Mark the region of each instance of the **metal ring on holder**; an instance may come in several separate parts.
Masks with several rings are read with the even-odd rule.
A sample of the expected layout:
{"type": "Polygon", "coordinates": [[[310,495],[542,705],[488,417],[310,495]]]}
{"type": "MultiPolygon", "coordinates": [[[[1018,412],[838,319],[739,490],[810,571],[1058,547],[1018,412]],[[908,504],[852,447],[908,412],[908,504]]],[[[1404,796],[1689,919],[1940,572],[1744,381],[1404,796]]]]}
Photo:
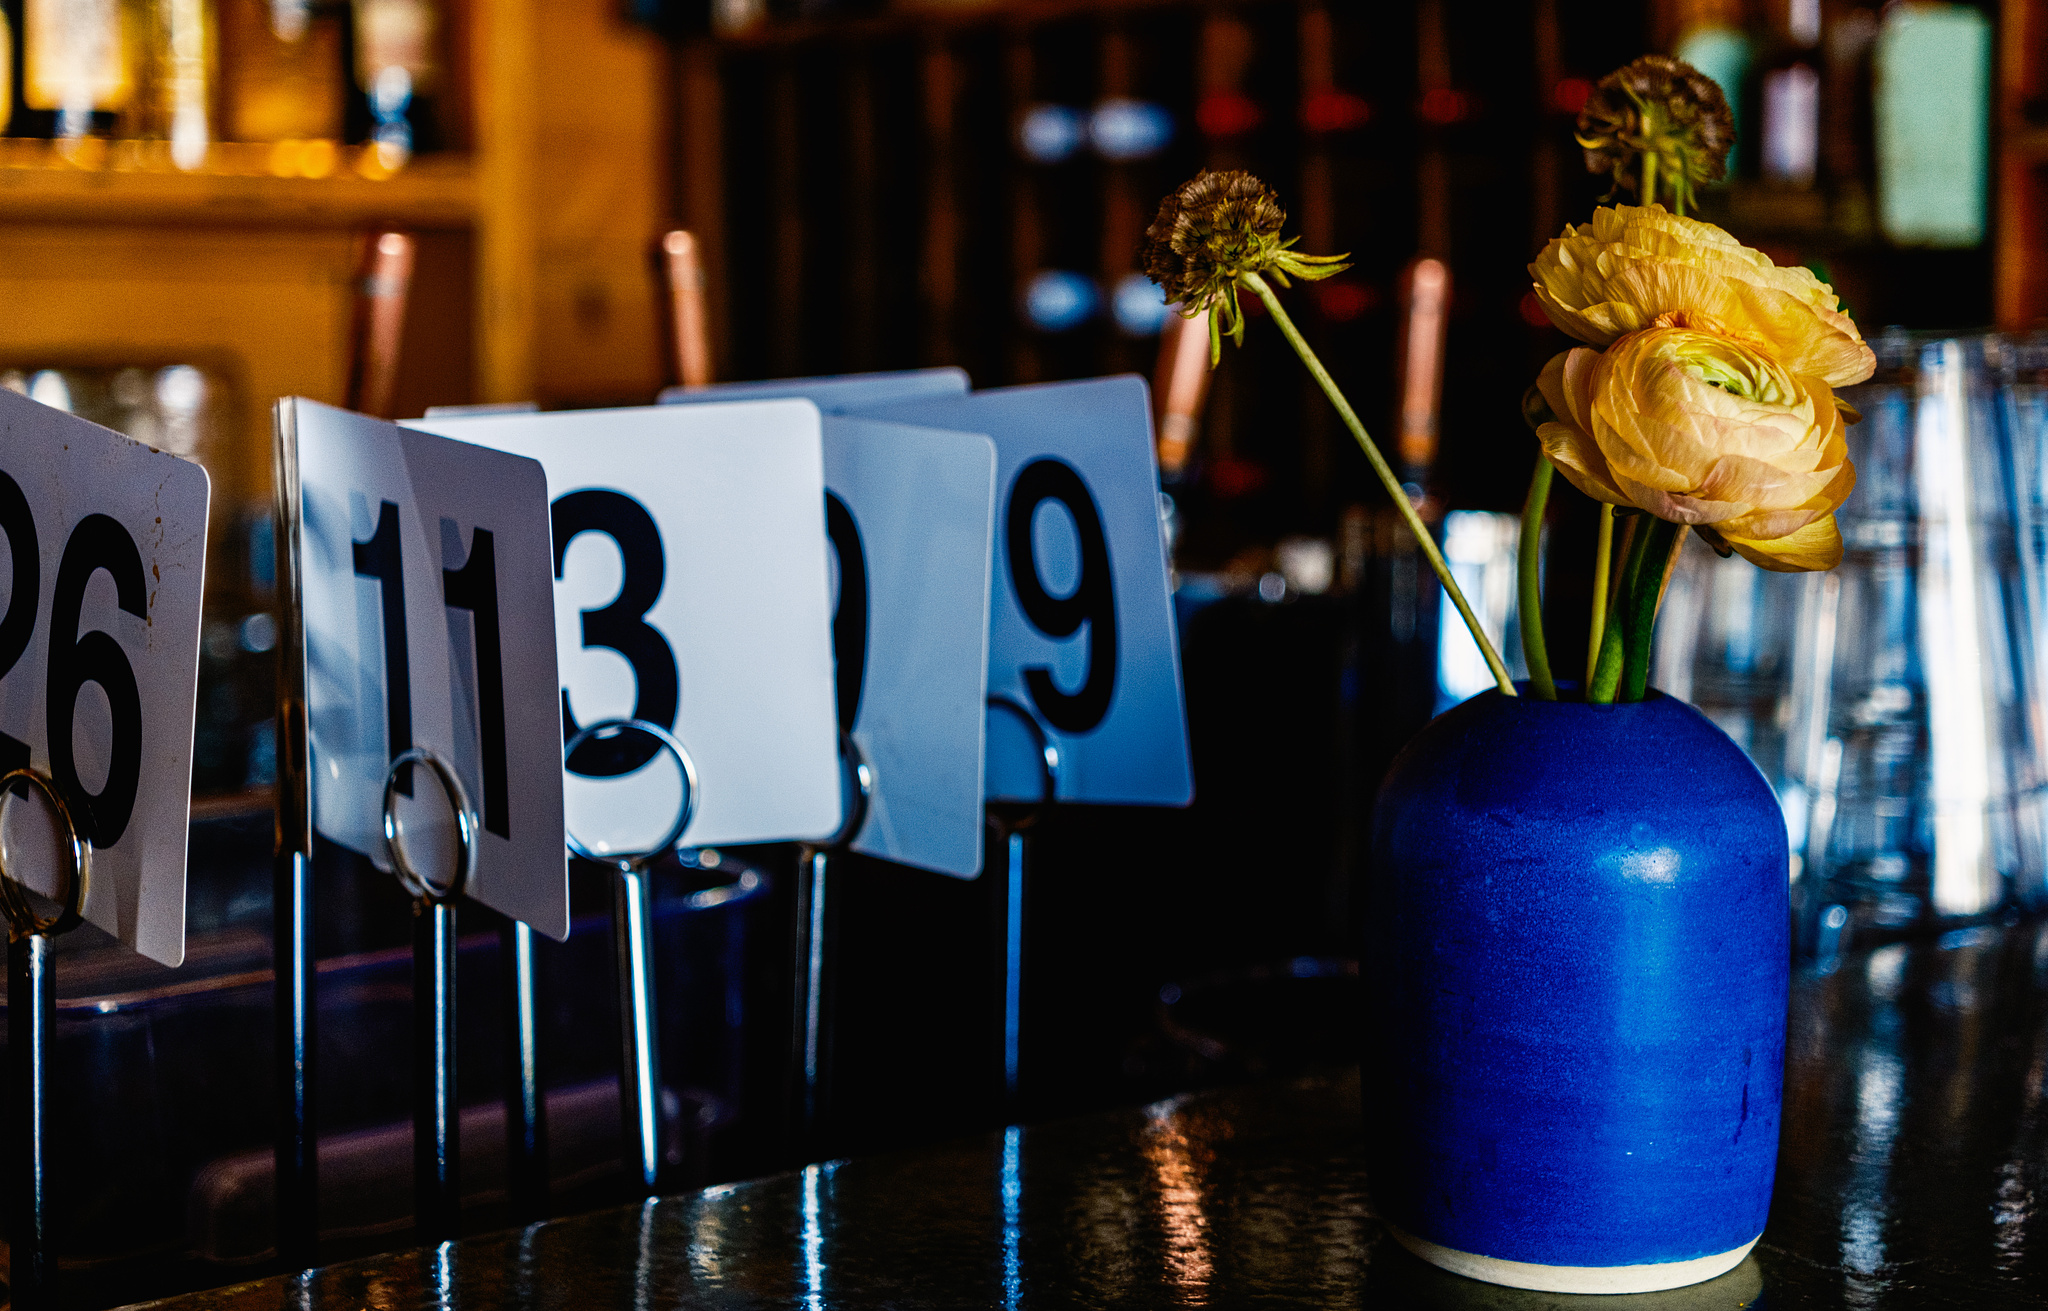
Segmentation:
{"type": "Polygon", "coordinates": [[[565,828],[565,841],[571,853],[582,859],[623,869],[638,869],[677,846],[693,818],[699,792],[698,775],[690,754],[674,735],[657,724],[642,719],[609,719],[596,722],[582,729],[564,745],[565,762],[586,742],[611,740],[630,732],[637,732],[652,738],[677,760],[684,782],[684,794],[674,825],[654,847],[639,853],[597,853],[586,847],[576,835],[565,828]]]}
{"type": "Polygon", "coordinates": [[[383,830],[393,867],[402,886],[414,895],[434,903],[448,901],[459,894],[475,876],[479,854],[478,823],[460,779],[442,758],[427,748],[414,747],[394,758],[386,773],[383,797],[383,830]],[[445,888],[431,882],[413,866],[404,845],[403,830],[396,816],[397,781],[402,769],[412,765],[424,765],[434,774],[449,802],[455,818],[458,854],[456,875],[445,888]]]}
{"type": "Polygon", "coordinates": [[[986,697],[987,708],[1005,710],[1022,721],[1038,745],[1042,780],[1041,805],[1055,803],[1060,759],[1057,745],[1053,743],[1045,727],[1033,713],[1012,698],[1000,694],[986,697]]]}
{"type": "Polygon", "coordinates": [[[838,832],[823,844],[824,849],[835,851],[844,849],[859,832],[867,817],[873,789],[873,772],[850,732],[842,729],[839,736],[841,764],[851,775],[855,797],[853,806],[838,832]]]}
{"type": "Polygon", "coordinates": [[[25,785],[41,793],[54,813],[60,830],[60,846],[69,868],[66,879],[68,894],[60,903],[60,914],[47,918],[38,915],[28,897],[29,890],[0,863],[0,908],[8,918],[12,937],[16,939],[36,934],[53,935],[68,931],[82,922],[82,910],[89,886],[92,849],[90,839],[80,831],[70,806],[47,775],[26,766],[0,776],[0,807],[25,785]]]}

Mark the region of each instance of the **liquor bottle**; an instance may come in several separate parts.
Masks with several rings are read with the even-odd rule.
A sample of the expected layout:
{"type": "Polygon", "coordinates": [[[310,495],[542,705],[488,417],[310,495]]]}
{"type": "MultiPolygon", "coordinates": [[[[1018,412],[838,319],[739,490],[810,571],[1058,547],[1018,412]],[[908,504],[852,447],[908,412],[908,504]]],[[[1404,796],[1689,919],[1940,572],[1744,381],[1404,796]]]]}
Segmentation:
{"type": "Polygon", "coordinates": [[[1815,184],[1820,161],[1821,85],[1819,48],[1822,29],[1820,0],[1787,0],[1782,26],[1776,34],[1776,54],[1761,66],[1757,83],[1760,130],[1758,162],[1764,180],[1790,189],[1809,189],[1815,184]]]}
{"type": "Polygon", "coordinates": [[[118,116],[136,102],[135,56],[139,42],[139,13],[119,0],[24,0],[22,34],[23,58],[22,93],[32,135],[74,138],[115,129],[118,116]]]}
{"type": "Polygon", "coordinates": [[[14,106],[14,52],[15,48],[14,33],[11,16],[5,9],[0,9],[0,135],[4,135],[11,120],[14,106]]]}
{"type": "Polygon", "coordinates": [[[203,165],[209,141],[217,135],[213,106],[217,77],[217,37],[214,10],[207,0],[146,0],[139,65],[142,106],[138,124],[142,135],[169,140],[174,164],[189,171],[203,165]]]}
{"type": "Polygon", "coordinates": [[[330,12],[316,12],[311,0],[217,0],[225,84],[223,97],[226,137],[249,142],[340,140],[343,131],[344,75],[340,19],[330,12]]]}
{"type": "Polygon", "coordinates": [[[700,243],[692,232],[678,229],[665,234],[661,242],[661,258],[670,295],[671,335],[677,383],[684,387],[704,387],[713,381],[706,299],[706,279],[700,243]]]}
{"type": "Polygon", "coordinates": [[[347,133],[350,140],[366,140],[374,146],[377,160],[387,169],[399,168],[412,154],[440,148],[433,103],[441,72],[441,14],[431,0],[353,0],[349,62],[354,75],[354,93],[349,97],[347,133]]]}
{"type": "Polygon", "coordinates": [[[377,417],[389,417],[397,383],[406,307],[417,250],[416,238],[402,232],[383,232],[365,244],[353,325],[351,371],[346,400],[347,408],[377,417]]]}
{"type": "MultiPolygon", "coordinates": [[[[1744,7],[1740,0],[1688,0],[1675,16],[1676,38],[1672,47],[1673,55],[1707,75],[1722,89],[1734,117],[1738,153],[1745,153],[1749,125],[1745,111],[1745,92],[1754,59],[1754,45],[1745,27],[1744,7]]],[[[1737,172],[1741,161],[1730,159],[1730,174],[1737,172]]]]}
{"type": "Polygon", "coordinates": [[[1987,222],[1992,31],[1984,12],[1963,4],[1905,3],[1885,8],[1874,52],[1874,105],[1880,223],[1886,237],[1895,244],[1955,248],[1975,247],[1983,241],[1987,222]]]}
{"type": "Polygon", "coordinates": [[[1821,172],[1830,195],[1831,222],[1839,235],[1852,243],[1867,244],[1876,236],[1872,110],[1872,56],[1879,29],[1878,4],[1873,1],[1829,10],[1822,42],[1821,172]]]}
{"type": "Polygon", "coordinates": [[[1153,390],[1158,465],[1162,481],[1170,485],[1178,481],[1186,468],[1199,431],[1199,424],[1210,380],[1208,317],[1183,318],[1178,312],[1169,313],[1161,333],[1153,390]]]}
{"type": "Polygon", "coordinates": [[[0,129],[13,136],[36,135],[30,122],[30,114],[23,100],[23,62],[24,0],[0,0],[0,22],[4,22],[8,34],[4,76],[6,84],[4,98],[0,98],[0,129]]]}

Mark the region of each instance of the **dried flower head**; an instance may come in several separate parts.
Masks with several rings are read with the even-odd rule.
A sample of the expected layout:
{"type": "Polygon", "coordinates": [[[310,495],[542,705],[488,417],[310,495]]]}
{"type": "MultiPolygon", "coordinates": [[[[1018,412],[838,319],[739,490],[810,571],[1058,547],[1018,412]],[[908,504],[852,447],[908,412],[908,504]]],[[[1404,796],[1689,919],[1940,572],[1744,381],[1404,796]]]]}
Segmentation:
{"type": "Polygon", "coordinates": [[[1727,155],[1735,140],[1733,118],[1721,87],[1689,64],[1667,56],[1645,55],[1600,80],[1579,115],[1577,140],[1584,149],[1588,172],[1611,175],[1616,188],[1636,192],[1645,204],[1653,203],[1660,178],[1682,213],[1693,204],[1693,187],[1725,177],[1727,155]]]}
{"type": "Polygon", "coordinates": [[[1329,277],[1348,267],[1343,256],[1308,256],[1289,249],[1298,238],[1280,239],[1286,215],[1274,193],[1253,175],[1242,171],[1204,172],[1167,196],[1144,236],[1143,269],[1185,317],[1209,314],[1213,365],[1220,356],[1221,336],[1226,332],[1241,345],[1245,323],[1237,298],[1238,281],[1246,274],[1270,274],[1285,287],[1289,275],[1311,280],[1329,277]]]}

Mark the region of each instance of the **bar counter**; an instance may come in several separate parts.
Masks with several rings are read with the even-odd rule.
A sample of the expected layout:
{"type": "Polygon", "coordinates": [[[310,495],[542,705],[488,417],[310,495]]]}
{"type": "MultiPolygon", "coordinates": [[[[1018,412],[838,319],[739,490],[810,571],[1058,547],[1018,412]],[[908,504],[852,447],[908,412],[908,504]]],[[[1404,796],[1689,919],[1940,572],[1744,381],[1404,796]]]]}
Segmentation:
{"type": "Polygon", "coordinates": [[[170,1311],[384,1311],[399,1308],[865,1308],[1424,1307],[1785,1308],[2048,1308],[2048,924],[1960,928],[1937,940],[1883,945],[1795,975],[1778,1188],[1769,1228],[1752,1257],[1723,1278],[1674,1293],[1595,1298],[1523,1293],[1472,1282],[1419,1263],[1386,1236],[1370,1205],[1356,1072],[1184,1095],[1148,1106],[1004,1131],[918,1151],[812,1166],[794,1173],[150,1304],[170,1311]]]}

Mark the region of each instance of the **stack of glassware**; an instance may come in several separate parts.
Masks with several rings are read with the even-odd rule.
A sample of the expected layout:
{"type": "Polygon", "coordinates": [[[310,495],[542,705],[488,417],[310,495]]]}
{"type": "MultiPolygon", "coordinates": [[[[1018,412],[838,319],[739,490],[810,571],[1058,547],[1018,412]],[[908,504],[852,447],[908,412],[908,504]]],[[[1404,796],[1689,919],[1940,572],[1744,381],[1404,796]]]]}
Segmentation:
{"type": "Polygon", "coordinates": [[[1873,341],[1880,365],[1873,381],[1842,393],[1865,417],[1848,432],[1860,482],[1839,516],[1847,555],[1834,572],[1777,576],[1690,544],[1672,582],[1660,628],[1656,685],[1696,704],[1743,745],[1778,790],[1787,820],[1800,940],[1809,952],[1830,958],[1852,940],[1995,917],[2048,904],[2048,418],[2048,337],[1955,337],[1891,332],[1873,341]]]}

